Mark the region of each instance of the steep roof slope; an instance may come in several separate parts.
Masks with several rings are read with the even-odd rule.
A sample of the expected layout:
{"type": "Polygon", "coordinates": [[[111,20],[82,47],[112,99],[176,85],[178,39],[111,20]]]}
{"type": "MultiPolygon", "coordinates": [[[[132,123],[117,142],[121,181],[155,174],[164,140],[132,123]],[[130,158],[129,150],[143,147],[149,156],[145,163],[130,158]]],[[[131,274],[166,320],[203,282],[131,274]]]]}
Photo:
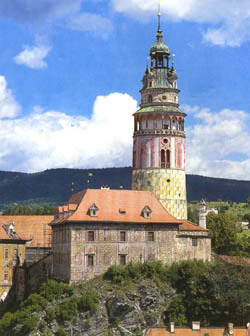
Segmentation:
{"type": "Polygon", "coordinates": [[[66,221],[79,221],[102,222],[122,222],[145,223],[170,223],[178,225],[182,223],[182,221],[178,220],[167,212],[161,204],[156,198],[153,193],[146,191],[118,190],[101,189],[87,189],[86,191],[77,193],[70,198],[69,203],[70,204],[77,202],[78,206],[75,212],[67,217],[62,217],[53,221],[52,223],[62,223],[66,221]],[[94,203],[98,208],[96,217],[90,217],[89,210],[94,203]],[[147,205],[151,210],[150,216],[146,219],[142,214],[143,210],[147,205]]]}

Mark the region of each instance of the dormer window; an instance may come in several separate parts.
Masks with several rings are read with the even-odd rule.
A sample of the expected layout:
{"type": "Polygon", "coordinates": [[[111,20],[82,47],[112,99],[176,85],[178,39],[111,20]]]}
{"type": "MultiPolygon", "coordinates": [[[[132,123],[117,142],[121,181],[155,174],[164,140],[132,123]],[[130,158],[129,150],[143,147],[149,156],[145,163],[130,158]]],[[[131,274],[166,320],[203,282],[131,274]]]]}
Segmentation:
{"type": "Polygon", "coordinates": [[[142,211],[142,214],[141,214],[145,219],[149,219],[151,218],[150,216],[152,212],[151,208],[149,206],[145,206],[142,211]]]}
{"type": "Polygon", "coordinates": [[[97,217],[97,211],[99,210],[97,206],[96,207],[95,203],[93,203],[88,210],[88,215],[89,213],[90,217],[97,217]]]}

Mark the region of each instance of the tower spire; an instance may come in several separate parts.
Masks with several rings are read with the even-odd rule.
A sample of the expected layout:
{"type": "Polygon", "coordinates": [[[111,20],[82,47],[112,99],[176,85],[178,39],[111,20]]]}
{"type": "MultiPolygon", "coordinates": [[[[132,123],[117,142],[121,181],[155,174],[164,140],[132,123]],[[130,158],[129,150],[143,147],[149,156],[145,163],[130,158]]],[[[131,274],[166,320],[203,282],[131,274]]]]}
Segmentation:
{"type": "Polygon", "coordinates": [[[161,25],[160,25],[161,23],[160,19],[161,19],[160,4],[159,6],[159,10],[157,15],[158,17],[158,28],[156,36],[157,40],[157,42],[162,42],[163,40],[163,33],[161,29],[161,25]]]}

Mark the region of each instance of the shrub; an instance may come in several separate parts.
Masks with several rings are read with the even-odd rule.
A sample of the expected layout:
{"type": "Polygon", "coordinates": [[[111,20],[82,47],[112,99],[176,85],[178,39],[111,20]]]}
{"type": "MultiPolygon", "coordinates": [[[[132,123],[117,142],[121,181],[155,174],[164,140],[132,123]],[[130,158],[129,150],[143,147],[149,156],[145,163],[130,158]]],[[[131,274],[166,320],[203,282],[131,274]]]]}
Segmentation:
{"type": "Polygon", "coordinates": [[[65,330],[64,328],[60,327],[59,328],[56,332],[55,335],[58,336],[67,336],[68,334],[65,330]]]}
{"type": "Polygon", "coordinates": [[[115,327],[117,327],[120,323],[120,318],[118,317],[113,317],[110,321],[111,325],[115,327]]]}
{"type": "Polygon", "coordinates": [[[52,309],[48,311],[47,312],[44,318],[45,320],[48,324],[52,322],[54,319],[55,321],[56,316],[55,309],[52,309]]]}
{"type": "Polygon", "coordinates": [[[37,312],[41,311],[45,308],[48,303],[47,299],[46,299],[42,296],[38,294],[31,294],[27,299],[20,304],[20,308],[27,308],[31,311],[29,312],[37,312]]]}
{"type": "Polygon", "coordinates": [[[38,317],[33,315],[34,316],[30,316],[26,318],[23,322],[24,329],[27,331],[31,331],[32,330],[37,326],[39,319],[38,317]]]}
{"type": "Polygon", "coordinates": [[[63,321],[70,320],[77,315],[77,310],[78,312],[77,305],[77,299],[74,298],[69,301],[61,304],[56,307],[55,310],[56,319],[59,321],[63,321]]]}
{"type": "Polygon", "coordinates": [[[104,278],[110,280],[114,283],[120,284],[123,281],[127,278],[127,271],[125,267],[118,266],[112,265],[107,271],[104,276],[104,278]]]}
{"type": "Polygon", "coordinates": [[[78,308],[85,312],[95,313],[97,311],[98,307],[98,301],[99,303],[97,292],[95,291],[88,291],[83,295],[82,295],[78,303],[78,308]]]}
{"type": "Polygon", "coordinates": [[[15,325],[16,321],[15,316],[16,315],[8,312],[4,314],[4,315],[0,321],[0,335],[6,335],[6,333],[4,332],[12,330],[15,325]]]}
{"type": "Polygon", "coordinates": [[[74,290],[73,287],[69,286],[69,285],[62,282],[58,282],[54,280],[50,280],[47,282],[42,284],[39,290],[39,294],[45,298],[49,301],[60,298],[63,294],[72,295],[74,290]]]}

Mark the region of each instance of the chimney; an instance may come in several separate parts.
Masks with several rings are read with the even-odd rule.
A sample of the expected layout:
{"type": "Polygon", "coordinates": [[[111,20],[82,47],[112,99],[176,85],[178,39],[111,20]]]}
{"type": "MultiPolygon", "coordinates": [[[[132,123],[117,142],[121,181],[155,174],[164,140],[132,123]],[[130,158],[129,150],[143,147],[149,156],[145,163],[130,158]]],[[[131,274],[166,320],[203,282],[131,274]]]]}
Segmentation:
{"type": "Polygon", "coordinates": [[[233,331],[233,323],[228,323],[228,331],[229,335],[233,335],[234,334],[233,331]]]}
{"type": "Polygon", "coordinates": [[[174,322],[170,322],[170,333],[174,333],[174,322]]]}
{"type": "Polygon", "coordinates": [[[193,321],[192,324],[192,330],[195,331],[199,331],[200,329],[200,321],[193,321]]]}

